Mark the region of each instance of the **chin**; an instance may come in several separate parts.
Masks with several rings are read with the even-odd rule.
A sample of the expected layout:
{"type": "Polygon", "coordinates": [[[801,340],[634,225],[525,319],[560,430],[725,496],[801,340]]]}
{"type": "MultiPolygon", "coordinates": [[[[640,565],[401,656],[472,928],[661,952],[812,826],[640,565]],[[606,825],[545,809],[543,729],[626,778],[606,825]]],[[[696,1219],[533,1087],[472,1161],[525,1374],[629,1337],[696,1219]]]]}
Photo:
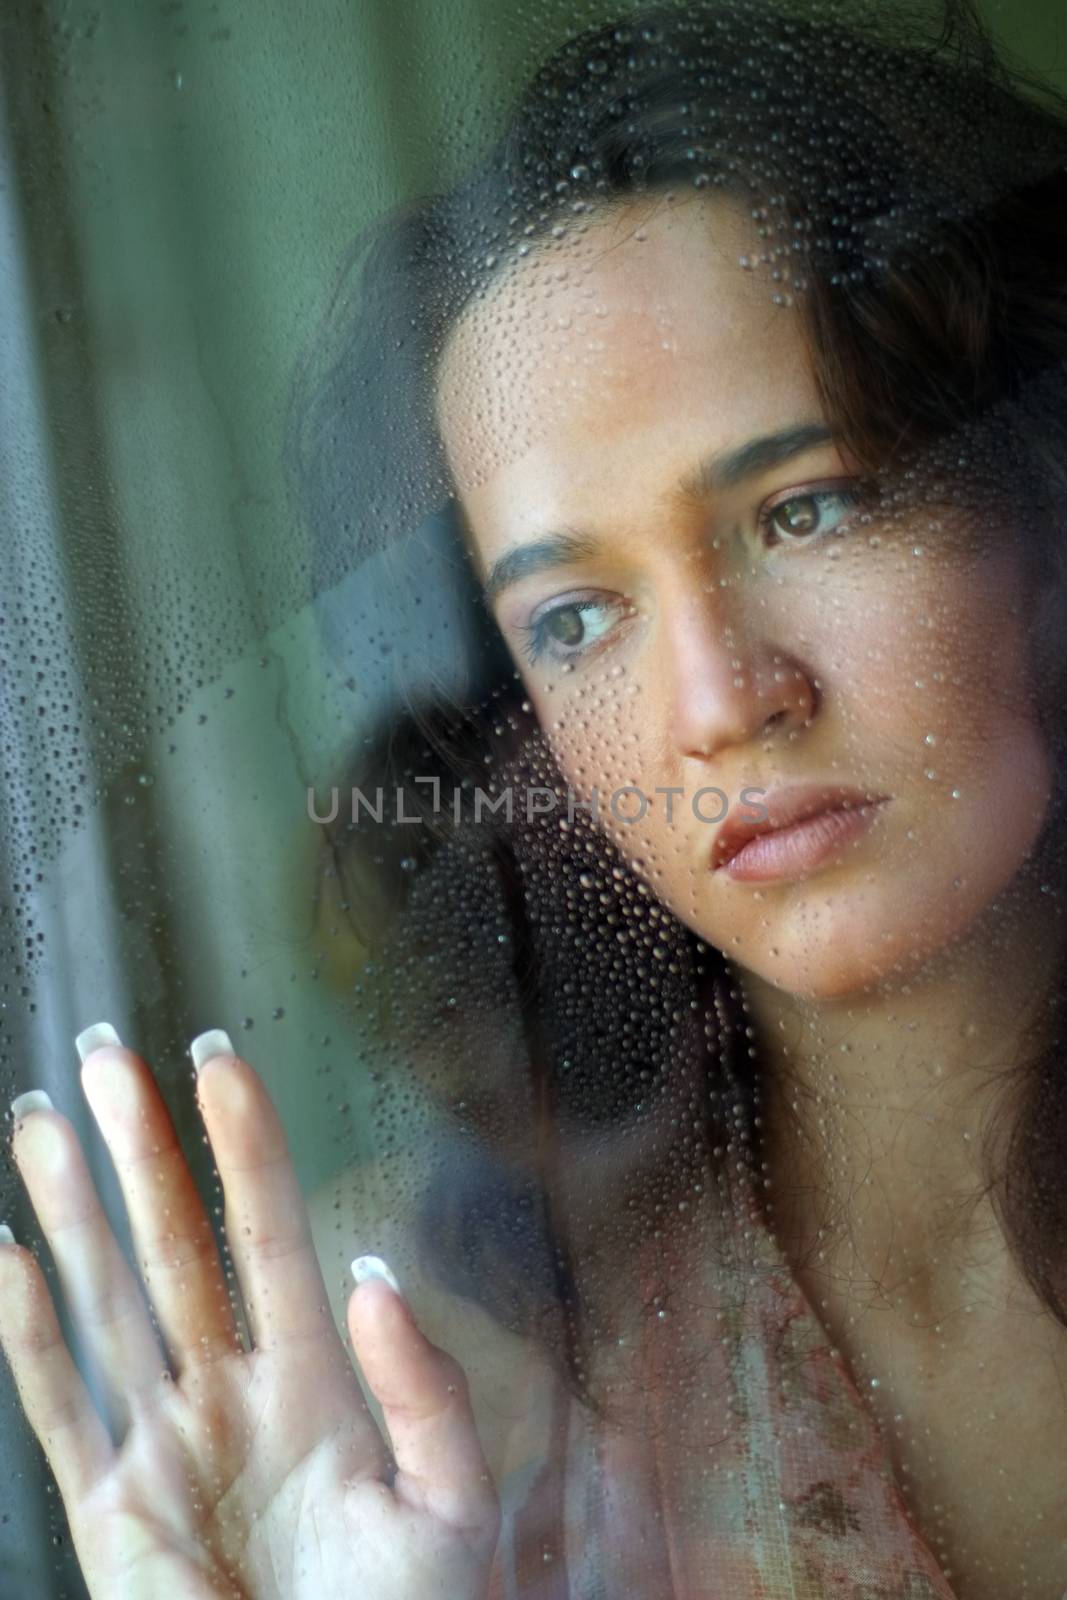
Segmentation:
{"type": "Polygon", "coordinates": [[[738,966],[781,991],[805,1000],[828,1001],[893,989],[902,984],[918,982],[944,956],[965,945],[967,940],[1002,903],[1002,893],[1012,881],[1011,875],[1003,882],[981,886],[988,890],[962,898],[947,880],[941,894],[906,895],[901,898],[865,896],[842,916],[844,891],[837,891],[836,901],[805,908],[805,913],[778,937],[765,928],[746,950],[734,944],[729,957],[738,966]]]}
{"type": "Polygon", "coordinates": [[[872,992],[890,981],[914,975],[914,967],[889,959],[876,960],[873,950],[867,960],[863,951],[824,952],[811,948],[801,956],[788,957],[780,953],[777,959],[768,954],[763,961],[758,958],[748,961],[735,957],[734,964],[784,993],[806,1000],[829,1001],[872,992]]]}
{"type": "Polygon", "coordinates": [[[916,974],[898,963],[862,959],[862,953],[853,951],[845,958],[822,958],[816,951],[796,960],[774,960],[768,957],[768,962],[736,963],[784,994],[795,995],[796,1000],[843,1000],[850,995],[872,994],[876,990],[916,974]]]}

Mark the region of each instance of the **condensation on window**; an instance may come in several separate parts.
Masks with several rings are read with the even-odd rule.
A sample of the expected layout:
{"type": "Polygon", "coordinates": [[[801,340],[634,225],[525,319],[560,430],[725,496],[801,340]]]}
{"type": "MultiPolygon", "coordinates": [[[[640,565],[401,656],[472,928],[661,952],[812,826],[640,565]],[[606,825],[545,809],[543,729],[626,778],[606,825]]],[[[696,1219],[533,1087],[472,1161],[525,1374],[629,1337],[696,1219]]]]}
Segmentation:
{"type": "Polygon", "coordinates": [[[314,7],[194,0],[106,7],[12,1],[0,22],[0,697],[3,960],[0,1079],[10,1104],[0,1165],[0,1597],[145,1594],[525,1600],[1061,1597],[1067,1587],[1063,982],[1067,384],[1067,107],[1059,19],[1048,6],[741,0],[664,4],[408,0],[314,7]]]}

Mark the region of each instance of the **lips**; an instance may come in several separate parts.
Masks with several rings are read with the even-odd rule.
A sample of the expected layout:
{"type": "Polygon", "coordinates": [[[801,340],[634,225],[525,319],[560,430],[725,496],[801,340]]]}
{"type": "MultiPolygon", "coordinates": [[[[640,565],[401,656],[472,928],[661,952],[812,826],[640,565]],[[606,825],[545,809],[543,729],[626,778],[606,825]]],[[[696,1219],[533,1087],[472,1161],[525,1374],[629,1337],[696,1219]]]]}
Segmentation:
{"type": "Polygon", "coordinates": [[[822,786],[796,786],[777,790],[764,795],[761,800],[747,803],[744,809],[750,812],[758,807],[765,811],[766,817],[755,821],[743,815],[729,815],[719,829],[713,846],[711,866],[716,870],[725,866],[753,839],[832,812],[856,810],[882,803],[888,796],[861,790],[822,786]]]}

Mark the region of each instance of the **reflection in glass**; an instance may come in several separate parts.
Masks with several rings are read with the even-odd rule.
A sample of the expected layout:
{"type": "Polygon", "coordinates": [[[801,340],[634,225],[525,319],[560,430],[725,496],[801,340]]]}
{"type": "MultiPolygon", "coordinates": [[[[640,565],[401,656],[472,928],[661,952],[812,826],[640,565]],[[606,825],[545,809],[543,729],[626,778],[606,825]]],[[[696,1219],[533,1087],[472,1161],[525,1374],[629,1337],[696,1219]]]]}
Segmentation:
{"type": "Polygon", "coordinates": [[[28,1416],[56,1475],[88,1592],[110,1594],[130,1571],[205,1594],[531,1597],[1060,1596],[1067,1581],[1062,1073],[1064,312],[1065,108],[1048,86],[1006,69],[968,6],[892,13],[734,0],[543,25],[542,62],[465,172],[362,234],[292,386],[286,445],[323,665],[280,605],[258,667],[327,711],[279,714],[294,770],[275,782],[271,840],[304,830],[286,872],[316,870],[314,912],[283,956],[322,986],[298,1000],[318,1045],[217,1033],[198,990],[199,1076],[168,1074],[134,1033],[85,1040],[84,1092],[112,1160],[150,1312],[98,1212],[83,1147],[109,1183],[101,1145],[40,1099],[20,1104],[14,1156],[57,1270],[86,1384],[25,1332],[53,1326],[43,1278],[13,1241],[0,1254],[1,1332],[28,1416]],[[211,1140],[192,1179],[173,1141],[195,1142],[194,1104],[211,1140]]]}

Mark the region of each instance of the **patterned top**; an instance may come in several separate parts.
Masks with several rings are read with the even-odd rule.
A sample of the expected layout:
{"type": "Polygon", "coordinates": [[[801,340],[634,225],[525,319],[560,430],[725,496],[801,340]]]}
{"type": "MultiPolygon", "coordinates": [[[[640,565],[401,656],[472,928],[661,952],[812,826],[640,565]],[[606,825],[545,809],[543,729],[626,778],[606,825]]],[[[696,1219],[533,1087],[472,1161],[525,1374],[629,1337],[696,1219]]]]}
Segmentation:
{"type": "Polygon", "coordinates": [[[687,1272],[660,1240],[646,1247],[635,1267],[633,1335],[621,1337],[609,1363],[598,1364],[598,1378],[621,1403],[611,1418],[585,1405],[559,1381],[553,1396],[552,1448],[545,1460],[509,1477],[504,1487],[504,1526],[490,1600],[779,1600],[954,1600],[953,1591],[915,1526],[895,1483],[873,1415],[755,1210],[734,1241],[743,1246],[733,1259],[705,1248],[687,1272]]]}
{"type": "Polygon", "coordinates": [[[475,833],[456,837],[414,882],[396,953],[379,966],[385,985],[407,971],[418,975],[380,1015],[383,1078],[402,1060],[419,1061],[431,1039],[435,1089],[406,1085],[408,1135],[419,1154],[417,1183],[392,1183],[382,1209],[396,1219],[409,1193],[423,1259],[449,1261],[448,1285],[469,1261],[471,1283],[458,1291],[494,1319],[470,1334],[467,1348],[441,1341],[479,1366],[488,1419],[509,1438],[501,1467],[504,1523],[489,1600],[955,1600],[952,1589],[910,1517],[875,1420],[740,1177],[728,1203],[702,1147],[682,1157],[655,1152],[707,1097],[707,1060],[731,1060],[733,1034],[722,994],[693,1011],[698,986],[681,937],[659,920],[656,935],[669,957],[645,980],[638,960],[617,974],[620,931],[639,941],[650,928],[649,904],[619,872],[599,869],[584,912],[558,859],[557,831],[522,838],[523,895],[536,920],[541,1019],[552,1047],[556,1094],[609,1082],[634,1103],[649,1092],[623,1063],[657,1063],[659,1078],[649,1151],[673,1172],[671,1226],[624,1212],[631,1198],[648,1192],[649,1150],[626,1175],[639,1128],[602,1122],[566,1158],[579,1177],[578,1203],[619,1213],[611,1260],[570,1258],[575,1283],[591,1303],[610,1289],[612,1315],[584,1320],[587,1405],[525,1336],[494,1346],[493,1337],[524,1297],[539,1308],[556,1293],[520,1159],[527,1152],[496,1148],[510,1130],[541,1126],[513,967],[528,958],[516,946],[516,916],[505,905],[494,854],[475,833]],[[567,1007],[576,971],[598,1003],[567,1007]],[[490,1107],[461,1131],[456,1105],[477,1108],[490,1107]],[[442,1125],[436,1108],[445,1084],[453,1111],[442,1125]],[[603,1031],[612,1018],[626,1020],[628,1033],[603,1031]],[[562,1061],[583,1061],[582,1074],[562,1071],[562,1061]],[[414,1128],[415,1105],[424,1109],[426,1130],[414,1128]]]}

